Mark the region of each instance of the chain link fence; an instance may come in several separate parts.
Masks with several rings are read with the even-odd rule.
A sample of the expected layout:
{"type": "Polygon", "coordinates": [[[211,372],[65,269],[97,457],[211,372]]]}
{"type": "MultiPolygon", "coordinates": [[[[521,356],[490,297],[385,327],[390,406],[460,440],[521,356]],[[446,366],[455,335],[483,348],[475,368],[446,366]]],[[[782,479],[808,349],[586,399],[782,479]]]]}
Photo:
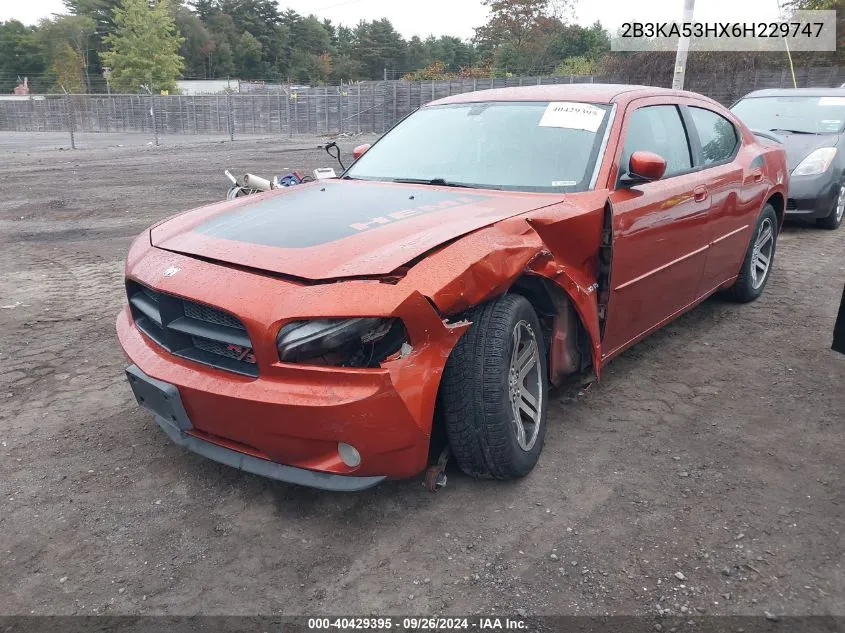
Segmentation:
{"type": "MultiPolygon", "coordinates": [[[[450,95],[491,88],[569,83],[634,83],[646,85],[666,86],[671,84],[671,76],[660,74],[629,77],[558,76],[463,79],[423,82],[385,81],[256,92],[201,95],[40,95],[22,99],[0,99],[0,132],[25,133],[31,142],[38,143],[38,133],[44,133],[62,146],[85,147],[143,141],[152,144],[200,139],[217,141],[248,137],[288,137],[367,133],[381,133],[425,103],[450,95]]],[[[792,73],[784,69],[737,72],[730,75],[692,75],[687,77],[687,88],[707,95],[727,105],[753,89],[791,87],[792,73]]],[[[839,86],[845,79],[845,70],[838,67],[796,68],[796,81],[799,86],[839,86]]]]}

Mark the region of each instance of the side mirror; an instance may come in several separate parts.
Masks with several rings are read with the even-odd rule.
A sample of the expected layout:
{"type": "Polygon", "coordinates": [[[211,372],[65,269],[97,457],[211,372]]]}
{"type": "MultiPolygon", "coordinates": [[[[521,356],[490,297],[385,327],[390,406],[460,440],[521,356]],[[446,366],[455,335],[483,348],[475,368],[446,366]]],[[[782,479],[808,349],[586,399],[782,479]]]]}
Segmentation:
{"type": "Polygon", "coordinates": [[[628,173],[622,176],[621,182],[627,186],[632,186],[643,183],[658,180],[664,176],[667,167],[665,159],[659,155],[648,151],[636,151],[631,156],[629,162],[628,173]]]}
{"type": "Polygon", "coordinates": [[[371,146],[371,144],[363,144],[354,148],[352,153],[354,160],[359,159],[371,146]]]}

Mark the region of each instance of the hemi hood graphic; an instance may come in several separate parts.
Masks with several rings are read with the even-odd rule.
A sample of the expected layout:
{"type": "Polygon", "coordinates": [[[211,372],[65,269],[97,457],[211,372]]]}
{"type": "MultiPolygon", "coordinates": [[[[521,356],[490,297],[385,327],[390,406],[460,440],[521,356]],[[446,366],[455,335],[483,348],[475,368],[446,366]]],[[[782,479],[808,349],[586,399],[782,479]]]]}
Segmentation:
{"type": "Polygon", "coordinates": [[[372,182],[332,180],[314,183],[209,206],[180,215],[153,228],[150,238],[154,246],[172,251],[314,280],[387,274],[445,242],[503,219],[562,201],[558,196],[372,182]]]}

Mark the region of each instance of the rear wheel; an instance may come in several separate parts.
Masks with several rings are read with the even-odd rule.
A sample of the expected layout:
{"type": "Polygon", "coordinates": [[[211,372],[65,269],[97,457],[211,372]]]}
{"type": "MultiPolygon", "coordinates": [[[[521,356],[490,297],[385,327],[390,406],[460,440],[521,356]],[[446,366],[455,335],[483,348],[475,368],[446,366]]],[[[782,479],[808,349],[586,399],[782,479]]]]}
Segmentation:
{"type": "Polygon", "coordinates": [[[469,316],[472,324],[453,350],[445,366],[440,395],[440,411],[455,459],[462,470],[471,476],[498,479],[514,479],[528,474],[537,463],[545,438],[548,388],[545,350],[540,323],[530,303],[520,295],[507,295],[475,308],[469,316]]]}
{"type": "Polygon", "coordinates": [[[845,180],[840,184],[837,197],[834,202],[831,212],[827,217],[817,220],[817,224],[821,227],[831,230],[837,229],[840,225],[845,214],[845,180]]]}
{"type": "Polygon", "coordinates": [[[742,302],[751,302],[761,295],[770,275],[775,255],[778,226],[778,220],[774,209],[770,204],[766,204],[757,220],[752,238],[750,243],[737,280],[730,290],[731,296],[736,300],[742,302]]]}

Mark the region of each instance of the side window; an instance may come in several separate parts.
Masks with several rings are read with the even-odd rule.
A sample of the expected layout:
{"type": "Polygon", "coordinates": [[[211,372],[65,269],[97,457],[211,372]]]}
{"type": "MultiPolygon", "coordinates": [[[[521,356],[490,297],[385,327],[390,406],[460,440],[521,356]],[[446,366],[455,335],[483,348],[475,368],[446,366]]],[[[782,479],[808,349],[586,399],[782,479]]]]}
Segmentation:
{"type": "Polygon", "coordinates": [[[673,105],[644,106],[631,114],[628,124],[627,134],[621,160],[620,174],[627,172],[631,154],[637,151],[648,151],[658,154],[666,160],[667,166],[665,178],[691,169],[692,165],[690,149],[686,133],[677,106],[673,105]]]}
{"type": "Polygon", "coordinates": [[[697,107],[689,107],[688,109],[693,121],[701,143],[704,165],[721,162],[727,160],[733,155],[738,143],[738,138],[736,130],[732,123],[722,116],[710,110],[697,107]]]}

